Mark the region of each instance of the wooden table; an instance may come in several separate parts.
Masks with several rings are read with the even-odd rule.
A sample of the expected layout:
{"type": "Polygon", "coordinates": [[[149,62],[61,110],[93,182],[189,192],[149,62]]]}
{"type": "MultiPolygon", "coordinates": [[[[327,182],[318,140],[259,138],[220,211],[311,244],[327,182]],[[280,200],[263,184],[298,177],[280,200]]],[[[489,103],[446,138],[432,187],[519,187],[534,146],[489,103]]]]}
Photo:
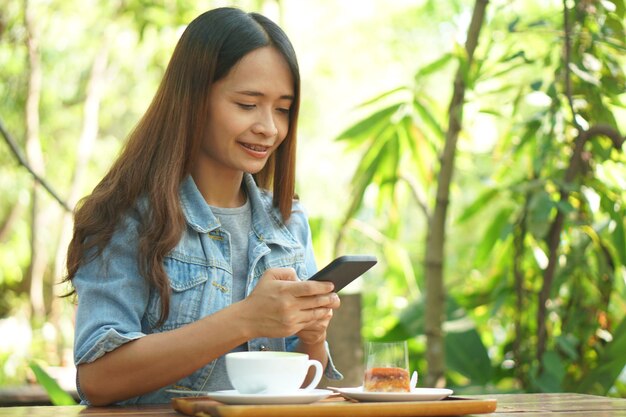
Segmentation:
{"type": "MultiPolygon", "coordinates": [[[[512,417],[610,417],[626,417],[626,399],[622,399],[578,394],[563,393],[561,394],[512,394],[467,396],[471,398],[493,398],[498,400],[498,406],[496,412],[491,414],[483,414],[475,416],[512,417]]],[[[73,417],[86,415],[91,417],[102,416],[123,417],[127,416],[138,417],[154,416],[159,417],[182,417],[168,405],[158,406],[104,407],[65,406],[61,407],[46,406],[24,407],[10,407],[0,408],[0,417],[9,416],[14,417],[73,417]]]]}

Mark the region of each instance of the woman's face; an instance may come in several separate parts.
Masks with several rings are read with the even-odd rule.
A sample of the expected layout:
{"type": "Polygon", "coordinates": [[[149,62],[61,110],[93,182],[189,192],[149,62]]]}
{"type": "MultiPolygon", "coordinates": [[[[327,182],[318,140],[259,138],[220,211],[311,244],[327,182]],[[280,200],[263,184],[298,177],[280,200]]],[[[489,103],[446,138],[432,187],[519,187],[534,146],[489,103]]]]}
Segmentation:
{"type": "Polygon", "coordinates": [[[272,47],[262,47],[247,54],[237,63],[225,77],[213,84],[210,94],[210,107],[208,121],[208,132],[203,141],[198,161],[209,172],[219,175],[241,175],[242,172],[255,173],[262,169],[270,156],[285,138],[289,128],[289,112],[294,98],[293,78],[287,63],[281,54],[272,47]]]}

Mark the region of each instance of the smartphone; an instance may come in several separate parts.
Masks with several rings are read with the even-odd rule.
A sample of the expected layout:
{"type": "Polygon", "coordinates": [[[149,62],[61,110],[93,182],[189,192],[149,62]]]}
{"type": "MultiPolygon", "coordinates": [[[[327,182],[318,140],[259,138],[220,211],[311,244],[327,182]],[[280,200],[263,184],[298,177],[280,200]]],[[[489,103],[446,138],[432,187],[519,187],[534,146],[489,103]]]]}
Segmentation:
{"type": "Polygon", "coordinates": [[[363,274],[377,263],[377,257],[369,255],[345,255],[337,258],[330,263],[311,277],[310,280],[323,281],[329,281],[334,283],[334,292],[338,292],[354,280],[363,274]]]}

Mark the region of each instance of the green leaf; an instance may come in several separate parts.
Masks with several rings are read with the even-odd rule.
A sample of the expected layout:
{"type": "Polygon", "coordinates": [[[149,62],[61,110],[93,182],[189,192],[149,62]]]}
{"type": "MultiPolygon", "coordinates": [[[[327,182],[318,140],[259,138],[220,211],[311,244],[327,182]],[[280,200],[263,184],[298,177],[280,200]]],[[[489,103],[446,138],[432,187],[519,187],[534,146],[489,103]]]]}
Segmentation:
{"type": "Polygon", "coordinates": [[[442,56],[436,60],[420,68],[416,74],[415,73],[414,79],[417,81],[426,76],[434,73],[438,71],[447,65],[454,57],[454,55],[450,53],[447,53],[442,56]]]}
{"type": "Polygon", "coordinates": [[[425,310],[424,299],[420,297],[416,300],[412,302],[403,310],[397,323],[389,330],[385,334],[381,339],[381,341],[392,340],[405,340],[424,333],[424,316],[425,310]]]}
{"type": "Polygon", "coordinates": [[[378,136],[373,139],[371,145],[362,157],[360,162],[356,169],[351,181],[353,189],[351,193],[352,198],[351,203],[345,217],[347,219],[351,218],[361,207],[366,188],[371,184],[375,182],[374,179],[379,170],[382,159],[378,157],[385,154],[385,147],[395,132],[395,129],[390,128],[390,125],[386,125],[386,128],[382,130],[378,136]]]}
{"type": "Polygon", "coordinates": [[[531,120],[526,124],[525,128],[524,133],[519,142],[519,145],[514,148],[514,154],[523,148],[527,143],[532,143],[534,138],[536,137],[537,133],[540,128],[542,124],[540,120],[531,120]]]}
{"type": "Polygon", "coordinates": [[[384,258],[388,266],[388,272],[385,274],[393,275],[400,277],[399,284],[403,288],[408,288],[413,293],[417,292],[417,286],[418,284],[415,275],[414,265],[411,261],[409,254],[404,246],[395,241],[392,240],[384,245],[383,246],[384,258]]]}
{"type": "Polygon", "coordinates": [[[580,343],[576,336],[572,334],[562,335],[556,338],[556,343],[560,350],[562,350],[570,359],[574,360],[578,359],[579,355],[577,349],[577,348],[580,343]]]}
{"type": "Polygon", "coordinates": [[[466,208],[457,221],[459,224],[464,222],[468,220],[478,213],[483,209],[488,206],[491,201],[502,191],[498,188],[492,188],[484,192],[467,208],[466,208]]]}
{"type": "Polygon", "coordinates": [[[517,30],[517,25],[518,25],[520,21],[520,17],[519,16],[515,16],[513,20],[508,24],[508,31],[511,32],[516,32],[517,30]]]}
{"type": "Polygon", "coordinates": [[[376,136],[380,130],[385,128],[386,125],[390,123],[393,115],[404,103],[397,103],[374,113],[350,127],[339,135],[335,140],[352,140],[361,143],[369,137],[376,136]]]}
{"type": "Polygon", "coordinates": [[[416,127],[410,115],[407,115],[398,123],[396,131],[400,141],[403,154],[408,152],[413,166],[419,177],[422,184],[428,184],[432,177],[432,173],[430,165],[434,154],[432,147],[429,147],[426,139],[421,130],[416,127]]]}
{"type": "Polygon", "coordinates": [[[476,265],[482,265],[489,257],[494,247],[499,240],[504,240],[507,234],[510,233],[511,228],[510,221],[510,217],[513,209],[508,207],[500,210],[487,229],[477,248],[475,259],[476,265]]]}
{"type": "Polygon", "coordinates": [[[543,238],[547,232],[550,226],[551,213],[555,206],[555,204],[552,200],[549,193],[542,190],[532,195],[529,205],[528,228],[535,237],[543,238]]]}
{"type": "Polygon", "coordinates": [[[471,380],[472,384],[486,385],[491,380],[492,372],[492,367],[487,350],[475,328],[472,327],[462,331],[448,331],[445,336],[446,363],[449,368],[465,376],[471,380]]]}
{"type": "Polygon", "coordinates": [[[48,394],[53,405],[76,405],[76,402],[71,395],[64,391],[52,377],[47,373],[43,369],[40,365],[35,362],[30,362],[29,367],[34,373],[38,382],[48,394]]]}
{"type": "Polygon", "coordinates": [[[395,130],[392,126],[387,126],[372,142],[369,148],[363,155],[353,177],[353,184],[360,184],[366,179],[368,184],[372,182],[375,174],[377,174],[384,170],[385,163],[389,156],[390,148],[389,143],[393,141],[397,136],[395,130]]]}
{"type": "Polygon", "coordinates": [[[408,91],[408,88],[404,86],[400,86],[387,91],[380,94],[358,105],[357,108],[367,107],[368,106],[382,100],[382,99],[401,91],[408,91]]]}
{"type": "Polygon", "coordinates": [[[481,113],[490,115],[495,116],[500,118],[504,118],[505,116],[501,110],[499,110],[488,108],[482,108],[478,111],[481,113]]]}
{"type": "Polygon", "coordinates": [[[441,139],[445,137],[445,133],[443,128],[426,106],[416,97],[413,103],[414,108],[420,116],[421,120],[428,126],[431,131],[437,135],[438,139],[441,139]]]}
{"type": "Polygon", "coordinates": [[[614,211],[610,213],[615,225],[615,229],[612,235],[613,244],[619,257],[620,261],[622,265],[626,265],[626,234],[624,224],[624,220],[626,217],[626,213],[623,211],[614,211]]]}
{"type": "MultiPolygon", "coordinates": [[[[492,367],[487,350],[475,328],[473,321],[467,317],[464,311],[460,309],[454,298],[448,297],[446,305],[446,316],[448,321],[444,325],[446,329],[445,338],[446,360],[448,367],[472,380],[472,384],[486,384],[492,377],[492,367]]],[[[419,298],[404,309],[397,324],[383,336],[382,340],[387,341],[408,339],[424,333],[424,298],[419,298]]]]}
{"type": "Polygon", "coordinates": [[[615,13],[620,19],[624,19],[625,15],[625,11],[626,9],[624,0],[608,0],[617,6],[616,7],[615,13]]]}
{"type": "Polygon", "coordinates": [[[419,162],[420,160],[418,152],[418,141],[423,140],[423,135],[416,129],[410,116],[411,115],[405,115],[396,127],[396,133],[398,136],[401,148],[409,152],[413,161],[419,162]]]}
{"type": "Polygon", "coordinates": [[[626,352],[626,318],[623,318],[619,325],[612,334],[613,340],[608,343],[600,353],[598,359],[598,364],[595,368],[591,369],[587,375],[585,375],[578,387],[578,392],[606,395],[617,379],[626,365],[626,355],[623,354],[626,352]]]}
{"type": "Polygon", "coordinates": [[[623,18],[618,18],[614,15],[607,15],[603,30],[608,36],[613,37],[619,39],[623,43],[625,40],[625,32],[624,27],[623,18]]]}
{"type": "Polygon", "coordinates": [[[502,62],[507,62],[515,60],[516,58],[520,58],[527,64],[534,62],[533,60],[528,58],[524,50],[520,50],[514,54],[510,54],[504,57],[501,61],[502,62]]]}
{"type": "Polygon", "coordinates": [[[581,80],[593,85],[597,87],[600,86],[600,80],[595,76],[584,70],[580,68],[576,65],[572,63],[570,63],[569,67],[571,71],[581,79],[581,80]]]}
{"type": "Polygon", "coordinates": [[[565,367],[560,357],[556,352],[548,351],[543,355],[542,359],[543,371],[539,377],[534,381],[543,392],[560,392],[562,389],[562,384],[565,373],[565,367]]]}

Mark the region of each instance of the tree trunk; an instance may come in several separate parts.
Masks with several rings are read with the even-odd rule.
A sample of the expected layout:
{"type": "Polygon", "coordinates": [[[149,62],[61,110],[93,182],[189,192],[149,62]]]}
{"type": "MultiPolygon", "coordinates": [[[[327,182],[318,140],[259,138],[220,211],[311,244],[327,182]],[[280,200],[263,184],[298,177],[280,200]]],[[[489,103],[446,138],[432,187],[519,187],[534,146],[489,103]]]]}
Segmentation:
{"type": "MultiPolygon", "coordinates": [[[[74,208],[81,196],[87,167],[98,135],[99,125],[99,111],[105,83],[108,55],[109,36],[104,36],[101,47],[97,52],[93,61],[89,79],[87,84],[85,101],[83,108],[83,121],[81,133],[77,146],[75,167],[66,201],[70,207],[74,208]]],[[[65,266],[67,248],[71,239],[73,226],[73,212],[63,211],[54,262],[54,281],[60,281],[66,273],[65,266]]],[[[69,290],[64,286],[57,285],[53,286],[53,296],[51,305],[50,322],[58,329],[57,349],[59,363],[63,363],[63,348],[67,345],[62,327],[63,314],[66,301],[62,296],[69,290]]]]}
{"type": "MultiPolygon", "coordinates": [[[[553,283],[557,266],[561,235],[565,221],[565,213],[559,208],[551,225],[546,240],[548,247],[548,265],[544,271],[542,287],[538,295],[537,330],[538,341],[536,358],[539,364],[539,369],[542,369],[542,358],[545,351],[548,337],[547,318],[547,304],[553,289],[553,283]]],[[[581,174],[584,148],[587,141],[597,136],[605,136],[611,139],[614,148],[620,151],[626,139],[617,130],[610,126],[600,124],[591,126],[588,130],[581,130],[575,140],[571,159],[564,176],[562,189],[560,193],[560,201],[566,202],[570,194],[567,188],[581,174]]]]}
{"type": "MultiPolygon", "coordinates": [[[[68,195],[66,201],[72,209],[80,198],[86,170],[99,131],[99,110],[102,97],[108,59],[108,37],[105,36],[102,46],[96,54],[90,73],[83,110],[83,123],[80,137],[77,146],[75,167],[68,195]]],[[[55,279],[61,278],[64,274],[66,250],[71,238],[73,222],[72,212],[64,212],[61,222],[61,226],[55,259],[55,269],[54,275],[55,279]]]]}
{"type": "MultiPolygon", "coordinates": [[[[25,26],[27,35],[26,39],[28,54],[28,88],[26,101],[25,116],[26,156],[29,164],[36,173],[42,177],[45,170],[42,150],[39,137],[39,107],[41,91],[42,77],[41,59],[39,47],[39,35],[34,11],[28,0],[24,0],[24,9],[25,26]]],[[[46,230],[45,219],[45,214],[42,209],[40,185],[34,180],[32,190],[31,213],[31,259],[27,279],[30,283],[30,296],[33,316],[42,318],[45,314],[44,289],[44,277],[47,261],[42,233],[46,230]]]]}
{"type": "MultiPolygon", "coordinates": [[[[441,166],[438,176],[436,200],[432,218],[427,234],[425,260],[426,294],[425,329],[427,340],[427,346],[426,357],[428,365],[428,372],[426,378],[426,386],[440,387],[445,385],[445,344],[443,330],[443,323],[445,319],[445,291],[443,283],[443,272],[445,237],[447,210],[449,202],[449,191],[452,178],[457,141],[462,125],[465,88],[463,68],[459,67],[456,74],[453,93],[449,108],[449,120],[443,152],[440,158],[441,166]]],[[[467,56],[467,68],[470,68],[483,22],[488,0],[476,0],[466,42],[465,49],[467,56]]]]}
{"type": "Polygon", "coordinates": [[[11,207],[10,211],[2,221],[0,225],[0,244],[2,244],[5,239],[7,239],[10,232],[15,222],[21,215],[23,211],[23,206],[18,199],[15,204],[11,207]]]}

